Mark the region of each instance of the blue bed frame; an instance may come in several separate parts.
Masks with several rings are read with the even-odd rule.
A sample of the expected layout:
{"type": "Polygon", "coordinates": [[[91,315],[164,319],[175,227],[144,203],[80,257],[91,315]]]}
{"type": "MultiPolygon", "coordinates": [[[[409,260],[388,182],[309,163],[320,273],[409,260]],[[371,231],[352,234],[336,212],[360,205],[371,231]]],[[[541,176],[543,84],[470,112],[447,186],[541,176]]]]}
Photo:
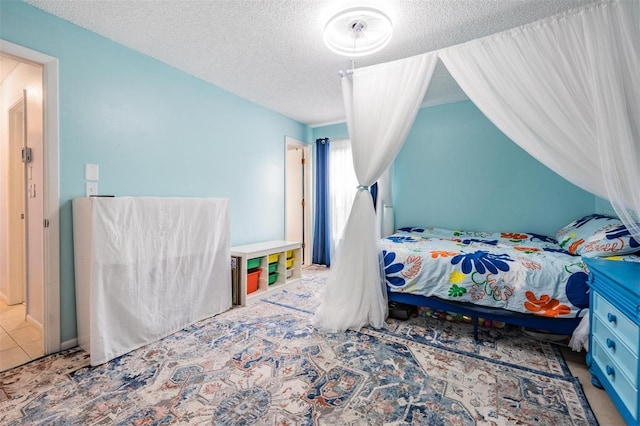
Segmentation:
{"type": "Polygon", "coordinates": [[[435,297],[429,297],[413,294],[388,291],[388,298],[390,302],[402,303],[415,306],[428,307],[458,313],[472,318],[474,339],[477,340],[478,336],[478,318],[482,318],[494,321],[499,321],[511,324],[539,330],[543,330],[562,335],[572,335],[582,318],[552,318],[527,314],[496,308],[486,307],[465,302],[458,302],[448,301],[435,297]]]}

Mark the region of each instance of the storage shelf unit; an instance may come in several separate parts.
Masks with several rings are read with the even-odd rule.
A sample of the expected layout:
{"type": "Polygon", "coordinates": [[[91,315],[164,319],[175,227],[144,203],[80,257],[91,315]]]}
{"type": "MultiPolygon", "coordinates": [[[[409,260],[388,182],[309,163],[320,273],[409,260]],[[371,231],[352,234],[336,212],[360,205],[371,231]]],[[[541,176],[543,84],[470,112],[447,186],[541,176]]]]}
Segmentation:
{"type": "Polygon", "coordinates": [[[232,280],[234,287],[233,304],[245,306],[249,299],[262,297],[271,291],[278,290],[287,285],[300,281],[301,277],[302,255],[302,246],[300,242],[278,240],[233,247],[231,248],[232,266],[232,274],[236,275],[232,280]],[[261,258],[259,265],[260,273],[257,290],[247,295],[247,260],[261,258]],[[271,255],[278,255],[276,271],[278,275],[273,283],[269,285],[269,262],[267,258],[271,255]],[[287,268],[287,251],[292,251],[293,258],[289,259],[291,266],[287,268]],[[288,278],[287,270],[291,271],[288,278]]]}
{"type": "Polygon", "coordinates": [[[605,389],[625,420],[630,425],[639,425],[640,398],[638,392],[638,386],[640,382],[640,263],[597,259],[584,259],[589,270],[590,302],[590,350],[587,356],[587,363],[592,374],[592,383],[596,386],[605,389]]]}

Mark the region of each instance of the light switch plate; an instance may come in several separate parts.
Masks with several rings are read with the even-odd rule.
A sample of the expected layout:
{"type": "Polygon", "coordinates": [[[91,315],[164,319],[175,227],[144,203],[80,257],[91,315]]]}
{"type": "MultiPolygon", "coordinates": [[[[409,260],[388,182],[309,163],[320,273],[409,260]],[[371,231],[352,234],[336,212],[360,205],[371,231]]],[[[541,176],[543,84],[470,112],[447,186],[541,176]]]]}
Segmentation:
{"type": "Polygon", "coordinates": [[[86,164],[85,167],[85,179],[87,180],[98,181],[99,179],[99,166],[95,164],[86,164]]]}
{"type": "Polygon", "coordinates": [[[98,183],[96,182],[86,182],[86,195],[87,197],[94,196],[98,194],[98,183]]]}

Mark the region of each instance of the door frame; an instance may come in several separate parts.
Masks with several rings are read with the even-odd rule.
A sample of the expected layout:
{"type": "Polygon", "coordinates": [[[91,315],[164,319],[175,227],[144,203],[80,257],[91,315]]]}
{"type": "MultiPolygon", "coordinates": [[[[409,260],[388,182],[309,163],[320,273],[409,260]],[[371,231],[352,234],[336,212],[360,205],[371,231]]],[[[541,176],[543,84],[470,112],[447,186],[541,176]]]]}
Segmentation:
{"type": "MultiPolygon", "coordinates": [[[[285,160],[285,190],[286,188],[286,179],[288,179],[286,171],[287,155],[286,151],[291,148],[303,150],[303,157],[305,161],[303,190],[304,192],[304,201],[305,205],[304,212],[304,224],[303,228],[304,242],[304,257],[305,261],[304,266],[311,265],[311,249],[313,244],[312,240],[311,213],[313,210],[313,198],[311,190],[311,152],[310,145],[304,143],[292,137],[285,136],[285,150],[284,154],[285,160]]],[[[286,196],[285,199],[285,236],[287,228],[286,207],[286,196]]]]}
{"type": "Polygon", "coordinates": [[[49,225],[45,227],[44,238],[44,270],[45,280],[43,288],[44,311],[43,336],[45,355],[57,352],[61,350],[60,331],[60,269],[59,236],[60,224],[59,213],[60,209],[59,186],[59,70],[58,59],[34,50],[0,39],[0,52],[15,57],[19,60],[29,61],[43,66],[43,144],[44,160],[43,215],[45,220],[49,225]]]}

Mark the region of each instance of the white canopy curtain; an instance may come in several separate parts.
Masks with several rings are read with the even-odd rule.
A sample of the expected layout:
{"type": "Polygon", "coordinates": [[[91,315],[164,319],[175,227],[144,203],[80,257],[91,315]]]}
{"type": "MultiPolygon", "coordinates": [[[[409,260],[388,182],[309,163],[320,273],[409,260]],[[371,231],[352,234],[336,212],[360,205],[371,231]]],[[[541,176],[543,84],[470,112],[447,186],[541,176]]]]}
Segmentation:
{"type": "Polygon", "coordinates": [[[597,4],[556,16],[516,29],[442,50],[440,56],[450,73],[473,102],[501,131],[535,158],[569,181],[590,192],[610,200],[616,212],[636,240],[640,242],[640,77],[640,1],[614,1],[597,4]]]}
{"type": "Polygon", "coordinates": [[[322,329],[330,331],[357,329],[367,324],[381,328],[387,312],[384,289],[380,285],[375,219],[368,192],[364,191],[395,158],[412,124],[431,77],[438,54],[461,87],[486,116],[508,136],[541,162],[574,184],[610,200],[616,212],[635,238],[640,241],[640,93],[640,3],[636,1],[612,0],[578,9],[500,34],[408,59],[355,70],[352,83],[346,78],[342,79],[348,128],[353,143],[354,169],[361,185],[345,229],[344,242],[332,267],[322,303],[316,313],[316,324],[322,329]]]}
{"type": "Polygon", "coordinates": [[[387,315],[386,291],[382,283],[377,242],[380,234],[368,186],[373,184],[392,163],[409,133],[423,99],[437,60],[437,54],[429,53],[385,64],[354,70],[352,81],[347,77],[342,78],[343,92],[355,172],[360,183],[349,218],[345,226],[342,242],[337,249],[331,267],[322,302],[315,315],[315,325],[321,330],[333,332],[360,328],[368,324],[379,328],[383,325],[387,315]]]}

